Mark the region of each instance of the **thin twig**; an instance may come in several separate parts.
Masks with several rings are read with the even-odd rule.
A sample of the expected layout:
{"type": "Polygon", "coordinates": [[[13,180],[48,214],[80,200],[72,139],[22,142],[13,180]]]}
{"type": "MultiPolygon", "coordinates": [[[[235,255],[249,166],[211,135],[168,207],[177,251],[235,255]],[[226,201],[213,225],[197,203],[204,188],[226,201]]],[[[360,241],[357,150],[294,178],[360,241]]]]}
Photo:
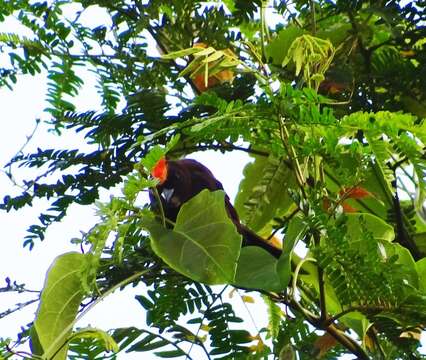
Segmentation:
{"type": "Polygon", "coordinates": [[[0,314],[0,319],[1,319],[13,313],[22,309],[27,306],[39,301],[39,298],[35,298],[37,299],[32,299],[27,301],[23,303],[18,303],[14,304],[17,306],[13,309],[9,309],[1,313],[0,314]]]}
{"type": "Polygon", "coordinates": [[[319,319],[317,315],[306,309],[297,301],[295,297],[296,293],[298,276],[301,269],[304,263],[309,261],[317,263],[315,262],[317,261],[313,258],[305,258],[300,261],[298,265],[297,265],[293,275],[292,284],[292,294],[291,294],[293,302],[297,307],[305,316],[307,318],[308,318],[312,319],[316,321],[319,319]]]}
{"type": "Polygon", "coordinates": [[[161,198],[156,187],[152,187],[151,190],[158,204],[160,212],[161,220],[164,227],[166,226],[166,219],[162,201],[161,202],[161,198]]]}
{"type": "Polygon", "coordinates": [[[279,119],[280,136],[283,144],[289,156],[296,174],[296,179],[303,195],[306,199],[306,193],[304,188],[305,182],[303,174],[295,151],[293,147],[289,143],[289,134],[284,122],[284,120],[279,113],[279,119]]]}
{"type": "MultiPolygon", "coordinates": [[[[197,339],[202,326],[202,322],[203,322],[205,318],[207,313],[217,300],[222,297],[222,296],[225,291],[229,286],[230,285],[225,285],[221,291],[213,297],[213,301],[209,304],[206,310],[205,312],[204,310],[203,318],[201,319],[200,326],[199,326],[195,335],[197,339]]],[[[207,350],[201,342],[201,345],[209,360],[211,359],[209,354],[207,350]]],[[[192,343],[188,353],[190,353],[193,347],[194,343],[192,343]]]]}

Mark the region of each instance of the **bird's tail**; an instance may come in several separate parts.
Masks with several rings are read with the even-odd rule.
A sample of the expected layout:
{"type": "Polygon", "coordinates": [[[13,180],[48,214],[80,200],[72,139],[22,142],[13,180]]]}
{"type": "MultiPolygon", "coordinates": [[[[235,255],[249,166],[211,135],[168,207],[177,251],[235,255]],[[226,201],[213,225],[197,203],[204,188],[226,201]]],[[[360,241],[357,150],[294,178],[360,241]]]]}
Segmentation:
{"type": "Polygon", "coordinates": [[[243,246],[258,246],[264,249],[277,259],[281,256],[282,251],[274,241],[269,241],[263,238],[258,235],[253,231],[241,224],[239,231],[243,237],[243,246]]]}

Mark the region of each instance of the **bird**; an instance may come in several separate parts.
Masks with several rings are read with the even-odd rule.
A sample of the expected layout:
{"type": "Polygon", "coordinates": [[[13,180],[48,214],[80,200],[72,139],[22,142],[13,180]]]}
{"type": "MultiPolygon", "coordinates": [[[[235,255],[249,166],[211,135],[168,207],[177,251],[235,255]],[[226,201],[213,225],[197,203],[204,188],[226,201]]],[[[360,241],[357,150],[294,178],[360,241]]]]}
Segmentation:
{"type": "MultiPolygon", "coordinates": [[[[151,172],[152,177],[158,180],[157,190],[161,201],[165,217],[173,222],[175,222],[180,209],[182,205],[203,190],[207,189],[211,191],[224,190],[223,186],[220,181],[216,179],[212,172],[205,166],[196,160],[184,158],[185,159],[172,160],[162,157],[156,163],[151,172]]],[[[234,224],[239,234],[241,234],[243,239],[243,246],[259,246],[276,258],[279,258],[282,250],[268,242],[246,226],[241,222],[237,212],[231,203],[228,195],[225,192],[225,208],[228,216],[234,224]]],[[[151,204],[156,205],[157,201],[152,191],[150,195],[151,204]]]]}

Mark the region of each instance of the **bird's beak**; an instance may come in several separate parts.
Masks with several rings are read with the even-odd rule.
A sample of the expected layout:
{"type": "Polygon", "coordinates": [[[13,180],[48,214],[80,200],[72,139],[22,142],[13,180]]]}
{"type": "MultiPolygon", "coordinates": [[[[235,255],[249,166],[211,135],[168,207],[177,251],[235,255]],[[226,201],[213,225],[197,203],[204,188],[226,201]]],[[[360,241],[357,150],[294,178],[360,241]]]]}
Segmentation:
{"type": "Polygon", "coordinates": [[[174,193],[174,189],[173,188],[171,189],[164,188],[162,191],[162,195],[166,202],[167,203],[169,203],[174,193]]]}

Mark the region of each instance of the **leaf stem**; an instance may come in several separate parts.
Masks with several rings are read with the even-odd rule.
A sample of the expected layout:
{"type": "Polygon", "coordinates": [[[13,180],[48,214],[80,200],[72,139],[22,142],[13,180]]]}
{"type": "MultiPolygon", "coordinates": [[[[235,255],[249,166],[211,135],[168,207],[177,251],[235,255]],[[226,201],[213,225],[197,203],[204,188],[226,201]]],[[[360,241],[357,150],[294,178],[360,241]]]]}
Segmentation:
{"type": "Polygon", "coordinates": [[[156,187],[152,187],[151,190],[156,200],[159,205],[160,215],[162,223],[162,224],[165,228],[166,224],[166,219],[164,211],[163,204],[161,200],[161,198],[156,187]]]}
{"type": "Polygon", "coordinates": [[[289,142],[289,133],[285,125],[283,117],[279,114],[280,137],[285,148],[286,149],[294,168],[297,181],[303,195],[306,199],[306,194],[304,186],[305,182],[303,174],[295,151],[293,147],[289,142]]]}

